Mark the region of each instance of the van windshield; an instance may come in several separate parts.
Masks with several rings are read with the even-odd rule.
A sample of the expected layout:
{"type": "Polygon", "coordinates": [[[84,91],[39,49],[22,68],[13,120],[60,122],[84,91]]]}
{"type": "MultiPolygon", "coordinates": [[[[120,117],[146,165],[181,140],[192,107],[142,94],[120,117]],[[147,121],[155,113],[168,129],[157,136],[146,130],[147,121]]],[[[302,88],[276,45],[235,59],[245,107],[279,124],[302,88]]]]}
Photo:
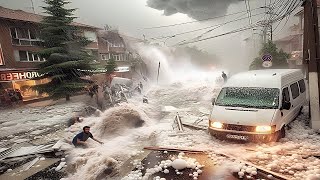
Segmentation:
{"type": "Polygon", "coordinates": [[[240,87],[226,87],[221,89],[221,91],[217,99],[215,104],[219,106],[240,107],[248,108],[269,109],[276,109],[278,108],[279,100],[279,89],[275,88],[262,88],[240,87]]]}

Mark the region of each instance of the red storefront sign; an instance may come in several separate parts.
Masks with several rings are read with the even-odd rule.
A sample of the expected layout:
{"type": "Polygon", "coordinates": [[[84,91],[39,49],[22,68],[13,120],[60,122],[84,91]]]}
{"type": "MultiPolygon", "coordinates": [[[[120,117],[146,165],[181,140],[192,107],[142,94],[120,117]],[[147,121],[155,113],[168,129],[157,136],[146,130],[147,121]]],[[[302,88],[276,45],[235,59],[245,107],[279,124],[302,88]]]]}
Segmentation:
{"type": "Polygon", "coordinates": [[[21,80],[30,79],[34,78],[39,77],[39,73],[37,72],[32,71],[28,72],[0,72],[0,81],[4,81],[21,80]]]}
{"type": "Polygon", "coordinates": [[[0,65],[4,65],[4,58],[2,48],[0,43],[0,65]]]}

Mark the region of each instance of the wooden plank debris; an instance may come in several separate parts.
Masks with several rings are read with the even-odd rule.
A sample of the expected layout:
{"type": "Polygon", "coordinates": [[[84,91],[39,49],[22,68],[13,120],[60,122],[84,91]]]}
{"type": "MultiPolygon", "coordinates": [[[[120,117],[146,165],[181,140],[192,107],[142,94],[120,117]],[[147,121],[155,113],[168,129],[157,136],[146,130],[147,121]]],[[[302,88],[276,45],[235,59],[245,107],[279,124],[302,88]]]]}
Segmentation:
{"type": "Polygon", "coordinates": [[[203,126],[195,125],[194,124],[182,123],[184,127],[185,126],[189,128],[191,128],[197,130],[206,130],[204,131],[208,130],[208,128],[203,126]]]}
{"type": "Polygon", "coordinates": [[[40,159],[41,158],[37,157],[30,162],[26,164],[25,163],[25,167],[23,167],[23,171],[26,171],[30,169],[33,165],[37,163],[40,159]]]}
{"type": "Polygon", "coordinates": [[[28,155],[33,154],[39,154],[53,151],[52,147],[53,145],[54,144],[50,144],[46,145],[32,146],[25,147],[21,147],[21,145],[15,146],[3,151],[3,152],[0,153],[0,160],[2,160],[8,158],[19,157],[28,155]]]}
{"type": "MultiPolygon", "coordinates": [[[[320,157],[320,152],[316,151],[306,152],[288,151],[282,151],[275,153],[278,154],[288,156],[292,156],[293,154],[297,154],[303,156],[301,157],[305,159],[313,156],[314,157],[320,157]]],[[[246,148],[245,150],[254,152],[258,152],[257,150],[249,148],[246,148]]],[[[274,154],[274,153],[266,151],[263,153],[270,154],[274,154]]]]}
{"type": "MultiPolygon", "coordinates": [[[[43,170],[52,165],[60,160],[61,159],[55,158],[46,158],[48,159],[38,161],[33,165],[27,171],[23,171],[23,168],[26,167],[26,164],[19,167],[10,172],[7,172],[1,175],[0,178],[2,180],[22,180],[26,179],[43,170]]],[[[27,163],[27,164],[31,165],[28,163],[27,163]]]]}
{"type": "Polygon", "coordinates": [[[163,151],[168,151],[177,152],[181,152],[196,153],[204,153],[205,151],[200,150],[184,149],[174,148],[158,147],[145,147],[143,148],[148,150],[163,151]]]}
{"type": "MultiPolygon", "coordinates": [[[[289,180],[290,178],[280,174],[266,169],[260,166],[254,164],[250,162],[240,159],[236,158],[231,155],[229,155],[224,153],[218,152],[214,152],[217,154],[228,158],[233,160],[237,160],[246,164],[249,166],[251,166],[257,168],[257,170],[263,173],[268,175],[272,175],[273,177],[278,179],[281,180],[289,180]]],[[[205,151],[197,150],[184,149],[176,148],[158,147],[145,147],[145,149],[157,151],[176,151],[192,153],[205,153],[205,151]]]]}

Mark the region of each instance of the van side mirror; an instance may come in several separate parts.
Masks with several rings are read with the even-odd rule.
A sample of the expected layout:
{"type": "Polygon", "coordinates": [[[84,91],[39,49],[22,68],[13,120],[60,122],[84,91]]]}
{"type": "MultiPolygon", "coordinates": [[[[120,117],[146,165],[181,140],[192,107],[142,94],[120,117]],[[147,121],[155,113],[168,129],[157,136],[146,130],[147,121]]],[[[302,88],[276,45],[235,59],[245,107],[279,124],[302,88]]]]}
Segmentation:
{"type": "Polygon", "coordinates": [[[216,99],[214,97],[212,100],[212,106],[214,106],[216,99]]]}
{"type": "Polygon", "coordinates": [[[283,102],[281,109],[289,110],[291,107],[291,103],[289,102],[283,102]]]}

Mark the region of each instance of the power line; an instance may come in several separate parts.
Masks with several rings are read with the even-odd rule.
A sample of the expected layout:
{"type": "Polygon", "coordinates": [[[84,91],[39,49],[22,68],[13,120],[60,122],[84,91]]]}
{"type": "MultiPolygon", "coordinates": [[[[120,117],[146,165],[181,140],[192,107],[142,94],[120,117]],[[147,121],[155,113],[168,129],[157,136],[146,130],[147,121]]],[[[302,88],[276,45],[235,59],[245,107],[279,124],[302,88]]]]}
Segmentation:
{"type": "MultiPolygon", "coordinates": [[[[292,9],[288,15],[287,14],[286,20],[284,24],[280,30],[279,29],[278,33],[282,31],[288,22],[289,21],[289,17],[295,9],[296,9],[302,4],[298,2],[300,1],[298,0],[296,0],[295,4],[292,6],[292,9]]],[[[274,30],[276,30],[284,18],[278,23],[278,24],[275,28],[274,30]]]]}
{"type": "MultiPolygon", "coordinates": [[[[184,32],[171,35],[167,36],[161,36],[149,38],[154,40],[158,39],[162,39],[170,37],[172,38],[177,36],[190,33],[199,31],[207,29],[212,28],[223,25],[238,21],[249,18],[247,17],[243,17],[245,18],[241,18],[230,21],[223,23],[210,26],[206,27],[193,30],[184,32]]],[[[253,18],[253,16],[257,16],[265,13],[257,13],[259,14],[252,15],[253,18]]]]}
{"type": "Polygon", "coordinates": [[[240,32],[251,29],[260,25],[255,25],[253,26],[252,26],[241,28],[231,31],[229,31],[229,32],[217,35],[206,38],[200,39],[195,41],[183,43],[177,44],[180,45],[184,45],[194,43],[203,41],[219,37],[235,33],[240,32]]]}
{"type": "Polygon", "coordinates": [[[249,19],[249,23],[251,26],[252,22],[251,13],[250,7],[249,0],[245,0],[245,4],[248,16],[249,19]]]}
{"type": "MultiPolygon", "coordinates": [[[[224,25],[229,23],[230,22],[226,22],[222,24],[217,26],[212,29],[209,30],[205,32],[200,35],[199,35],[196,37],[189,40],[190,41],[196,40],[199,39],[204,36],[204,35],[209,33],[212,32],[212,31],[217,29],[223,26],[224,25]]],[[[188,40],[184,40],[177,43],[178,44],[182,43],[188,40]]],[[[243,14],[236,18],[239,18],[244,15],[247,14],[246,12],[245,14],[243,14]]]]}
{"type": "MultiPolygon", "coordinates": [[[[200,20],[192,21],[181,23],[172,24],[168,25],[158,26],[153,27],[141,28],[147,30],[154,29],[163,28],[176,26],[188,24],[198,22],[206,21],[219,18],[225,17],[238,14],[243,13],[248,11],[240,11],[238,12],[232,13],[224,15],[212,17],[213,18],[202,19],[200,20]]],[[[253,10],[261,9],[262,8],[266,8],[264,7],[260,7],[252,9],[253,10]]]]}
{"type": "MultiPolygon", "coordinates": [[[[193,43],[204,41],[218,37],[219,37],[235,33],[240,32],[251,29],[255,27],[261,26],[261,21],[259,21],[254,25],[250,25],[249,27],[245,27],[241,28],[221,34],[213,36],[206,38],[200,39],[190,42],[186,42],[178,44],[179,45],[184,45],[188,44],[193,43]]],[[[275,22],[283,19],[292,13],[299,5],[299,3],[295,6],[290,6],[287,10],[282,16],[277,16],[276,18],[272,19],[269,20],[269,23],[273,23],[275,22]],[[280,19],[278,18],[280,17],[280,19]]],[[[295,5],[299,0],[295,0],[297,1],[293,4],[295,5]]]]}

